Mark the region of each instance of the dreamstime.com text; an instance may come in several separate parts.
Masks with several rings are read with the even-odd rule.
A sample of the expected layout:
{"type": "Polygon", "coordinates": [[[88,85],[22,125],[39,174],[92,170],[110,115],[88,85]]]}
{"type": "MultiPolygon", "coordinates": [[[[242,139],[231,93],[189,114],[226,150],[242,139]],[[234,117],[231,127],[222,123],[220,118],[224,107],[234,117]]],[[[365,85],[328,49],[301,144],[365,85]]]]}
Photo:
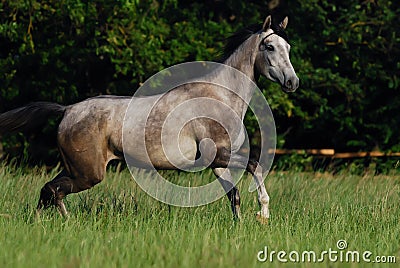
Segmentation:
{"type": "Polygon", "coordinates": [[[338,240],[336,244],[336,248],[331,248],[318,252],[312,250],[302,251],[290,251],[290,252],[282,250],[278,251],[274,250],[269,250],[268,246],[265,246],[264,249],[257,253],[257,260],[261,262],[273,262],[275,261],[283,263],[289,262],[298,263],[318,263],[326,261],[331,262],[356,263],[364,262],[367,263],[396,263],[396,256],[383,256],[375,255],[370,251],[347,250],[347,244],[346,240],[338,240]]]}

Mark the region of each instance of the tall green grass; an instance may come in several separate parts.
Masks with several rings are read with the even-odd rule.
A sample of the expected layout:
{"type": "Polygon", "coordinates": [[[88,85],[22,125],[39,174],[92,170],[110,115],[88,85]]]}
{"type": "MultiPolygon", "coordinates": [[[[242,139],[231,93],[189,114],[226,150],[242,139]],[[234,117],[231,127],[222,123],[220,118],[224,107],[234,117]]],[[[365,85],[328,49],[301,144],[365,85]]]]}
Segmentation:
{"type": "MultiPolygon", "coordinates": [[[[224,198],[206,206],[191,208],[172,207],[161,203],[146,195],[134,182],[127,171],[109,172],[105,181],[88,191],[67,197],[66,204],[70,214],[70,219],[64,219],[54,210],[48,210],[38,219],[34,213],[40,189],[45,182],[56,175],[55,171],[47,172],[43,169],[20,169],[7,166],[0,166],[0,267],[225,267],[279,267],[283,265],[290,267],[348,267],[365,266],[365,264],[332,262],[314,263],[281,263],[276,260],[262,263],[257,260],[257,253],[267,246],[269,250],[301,251],[310,250],[321,252],[330,248],[335,249],[338,239],[346,239],[349,250],[370,251],[375,255],[389,255],[400,256],[400,179],[395,176],[357,176],[346,174],[337,175],[310,173],[289,173],[277,172],[269,175],[265,183],[271,197],[271,217],[268,225],[260,225],[254,215],[259,210],[255,193],[246,192],[251,179],[247,175],[240,181],[243,221],[239,223],[232,220],[228,200],[224,198]]],[[[210,170],[200,173],[168,173],[169,178],[184,185],[186,180],[214,179],[210,170]]],[[[400,261],[397,257],[397,264],[385,265],[396,267],[400,261]]],[[[374,263],[377,268],[383,265],[374,263]]]]}

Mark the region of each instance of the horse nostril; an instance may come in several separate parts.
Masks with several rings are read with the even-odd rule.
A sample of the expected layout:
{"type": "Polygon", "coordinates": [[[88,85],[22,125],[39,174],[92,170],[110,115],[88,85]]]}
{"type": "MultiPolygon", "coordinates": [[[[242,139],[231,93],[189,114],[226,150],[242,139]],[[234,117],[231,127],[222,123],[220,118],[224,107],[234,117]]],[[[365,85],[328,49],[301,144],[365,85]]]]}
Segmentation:
{"type": "Polygon", "coordinates": [[[292,81],[290,80],[289,79],[286,83],[286,87],[288,88],[292,88],[292,81]]]}

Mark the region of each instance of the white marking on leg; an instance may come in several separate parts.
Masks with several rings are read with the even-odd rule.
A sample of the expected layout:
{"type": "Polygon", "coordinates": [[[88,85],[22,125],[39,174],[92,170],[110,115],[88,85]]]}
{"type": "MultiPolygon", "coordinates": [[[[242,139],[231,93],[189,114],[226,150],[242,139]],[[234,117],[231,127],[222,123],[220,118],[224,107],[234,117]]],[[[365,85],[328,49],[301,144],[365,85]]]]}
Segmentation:
{"type": "Polygon", "coordinates": [[[261,210],[259,214],[258,214],[261,218],[262,219],[268,219],[270,215],[269,210],[269,201],[270,199],[265,187],[263,180],[262,173],[262,169],[260,165],[258,164],[255,172],[253,177],[256,185],[257,186],[258,198],[259,202],[261,206],[261,210]]]}
{"type": "Polygon", "coordinates": [[[64,202],[62,200],[58,200],[57,203],[58,210],[60,214],[64,217],[68,218],[69,216],[69,215],[66,209],[64,202]]]}

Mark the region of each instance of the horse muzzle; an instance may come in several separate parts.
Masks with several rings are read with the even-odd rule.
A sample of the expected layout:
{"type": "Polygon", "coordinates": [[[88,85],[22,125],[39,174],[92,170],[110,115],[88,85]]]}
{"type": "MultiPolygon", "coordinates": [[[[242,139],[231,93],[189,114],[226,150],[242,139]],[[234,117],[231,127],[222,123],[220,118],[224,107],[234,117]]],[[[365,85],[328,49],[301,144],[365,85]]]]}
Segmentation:
{"type": "Polygon", "coordinates": [[[287,78],[289,79],[285,79],[285,81],[281,86],[282,90],[286,93],[290,93],[296,91],[296,90],[299,86],[299,78],[296,76],[292,77],[287,78]]]}

